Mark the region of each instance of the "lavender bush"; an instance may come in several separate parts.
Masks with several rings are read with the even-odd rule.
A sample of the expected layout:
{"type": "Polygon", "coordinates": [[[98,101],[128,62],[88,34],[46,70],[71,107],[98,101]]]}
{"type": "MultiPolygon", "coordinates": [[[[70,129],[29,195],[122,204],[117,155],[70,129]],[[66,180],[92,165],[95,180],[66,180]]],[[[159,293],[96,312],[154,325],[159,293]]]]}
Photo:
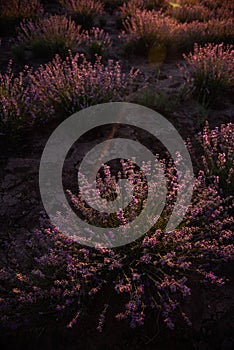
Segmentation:
{"type": "Polygon", "coordinates": [[[102,15],[103,15],[104,11],[103,3],[98,0],[60,0],[60,2],[65,9],[68,15],[72,17],[78,24],[82,25],[82,27],[88,29],[94,27],[96,19],[102,15]]]}
{"type": "Polygon", "coordinates": [[[135,14],[135,13],[137,9],[142,10],[144,9],[144,2],[141,0],[129,0],[128,2],[124,2],[119,8],[119,9],[121,13],[121,19],[124,20],[128,17],[130,17],[135,14]]]}
{"type": "Polygon", "coordinates": [[[12,61],[10,61],[8,67],[7,71],[4,75],[0,73],[0,130],[4,132],[8,130],[13,133],[13,130],[22,128],[27,125],[31,125],[36,118],[36,110],[32,100],[33,91],[31,91],[28,77],[31,71],[26,65],[25,69],[17,76],[13,74],[12,67],[12,61]]]}
{"type": "Polygon", "coordinates": [[[212,15],[211,11],[206,7],[201,5],[185,4],[187,5],[171,6],[169,7],[167,13],[171,16],[177,19],[182,23],[186,22],[187,23],[195,21],[199,21],[203,22],[209,20],[212,15]]]}
{"type": "Polygon", "coordinates": [[[203,162],[204,167],[207,178],[211,177],[216,179],[221,195],[225,197],[233,194],[234,176],[234,153],[233,149],[234,143],[234,126],[232,123],[224,124],[212,130],[210,128],[208,122],[207,122],[203,130],[199,135],[198,139],[201,144],[204,151],[204,155],[202,156],[203,162]]]}
{"type": "Polygon", "coordinates": [[[123,3],[123,5],[119,7],[120,12],[121,10],[121,15],[123,19],[125,19],[130,16],[134,15],[134,14],[136,11],[136,9],[141,10],[162,10],[165,5],[166,4],[164,0],[130,0],[128,1],[123,3]]]}
{"type": "MultiPolygon", "coordinates": [[[[200,282],[222,286],[225,282],[224,278],[216,276],[213,269],[219,261],[227,261],[232,258],[234,253],[233,236],[231,229],[233,218],[227,215],[228,210],[226,202],[219,194],[216,180],[207,184],[204,172],[200,171],[197,175],[194,184],[194,195],[192,203],[181,226],[169,233],[164,233],[160,222],[154,227],[141,239],[121,248],[115,249],[106,249],[99,247],[95,249],[81,247],[59,232],[58,228],[43,228],[46,221],[42,220],[42,228],[25,241],[26,250],[25,254],[31,263],[31,268],[24,268],[9,262],[8,267],[1,268],[0,277],[2,281],[10,281],[7,294],[1,295],[0,303],[1,315],[1,323],[6,327],[18,327],[24,322],[30,322],[31,318],[26,310],[35,310],[35,316],[45,315],[53,318],[68,317],[67,326],[72,327],[77,323],[92,299],[107,286],[114,292],[123,297],[120,312],[115,315],[118,320],[127,319],[131,327],[142,326],[149,311],[153,309],[161,314],[161,319],[169,328],[173,329],[175,325],[173,319],[178,312],[189,325],[190,321],[181,308],[181,301],[191,294],[191,280],[195,275],[200,277],[200,282]]],[[[169,213],[175,200],[177,187],[177,178],[173,162],[161,161],[170,185],[167,200],[169,213]]],[[[123,171],[136,186],[141,185],[140,179],[131,162],[122,162],[123,171]],[[136,184],[136,174],[138,180],[136,184]]],[[[111,298],[103,301],[103,310],[97,323],[97,330],[101,332],[103,328],[106,313],[111,310],[111,298]]],[[[113,178],[106,165],[103,181],[103,187],[113,188],[113,178]]],[[[15,261],[14,244],[6,245],[9,261],[15,261]]],[[[119,221],[123,223],[126,218],[124,212],[120,210],[117,214],[119,221]]],[[[76,201],[74,196],[72,200],[76,201]]]]}
{"type": "Polygon", "coordinates": [[[105,57],[108,53],[109,52],[112,45],[112,41],[108,33],[104,32],[104,30],[99,28],[92,28],[91,30],[87,31],[84,32],[82,36],[82,44],[86,47],[87,53],[88,58],[93,62],[96,58],[96,56],[98,56],[105,57]]]}
{"type": "Polygon", "coordinates": [[[23,21],[20,25],[18,32],[17,43],[13,50],[16,55],[21,49],[21,51],[26,49],[32,51],[36,57],[52,57],[56,54],[64,55],[69,49],[73,51],[77,50],[81,42],[81,26],[76,26],[75,22],[68,19],[66,17],[54,15],[54,16],[42,18],[36,22],[28,21],[23,21]]]}
{"type": "Polygon", "coordinates": [[[57,54],[53,61],[39,68],[35,73],[31,75],[31,80],[33,85],[37,91],[42,108],[45,106],[52,106],[55,112],[68,116],[83,108],[100,103],[118,100],[125,95],[131,92],[137,85],[136,79],[140,72],[131,69],[129,73],[123,73],[118,62],[115,63],[110,59],[105,67],[101,62],[101,58],[97,57],[95,64],[89,63],[83,54],[77,54],[73,57],[70,51],[69,56],[63,61],[57,54]]]}
{"type": "Polygon", "coordinates": [[[147,54],[151,48],[158,45],[162,45],[167,48],[170,46],[172,38],[172,32],[175,25],[176,27],[176,21],[169,17],[164,15],[162,12],[142,10],[136,9],[134,15],[124,21],[124,28],[127,34],[126,38],[128,46],[131,46],[135,52],[139,52],[147,54]]]}
{"type": "Polygon", "coordinates": [[[139,82],[139,71],[132,68],[129,73],[123,73],[119,63],[109,60],[106,66],[101,62],[101,57],[97,57],[94,64],[88,61],[83,54],[77,54],[73,56],[70,51],[68,56],[64,61],[58,54],[53,60],[44,66],[40,66],[38,70],[34,71],[31,67],[25,66],[24,70],[18,74],[14,74],[12,68],[12,60],[9,64],[8,71],[4,74],[0,74],[0,126],[2,131],[9,133],[19,131],[34,125],[35,121],[40,122],[46,122],[52,117],[58,114],[66,117],[79,110],[98,103],[108,102],[116,100],[120,100],[127,94],[135,90],[139,82]]]}
{"type": "Polygon", "coordinates": [[[203,47],[199,46],[195,43],[194,49],[194,53],[190,53],[189,55],[183,55],[190,67],[191,82],[194,88],[194,93],[203,105],[208,106],[216,98],[221,94],[234,86],[234,51],[232,45],[226,47],[222,44],[217,45],[211,44],[207,44],[203,47]]]}
{"type": "Polygon", "coordinates": [[[193,49],[194,42],[199,44],[203,45],[207,43],[214,43],[218,44],[222,43],[232,43],[234,38],[234,28],[232,19],[229,18],[224,20],[212,19],[206,22],[201,23],[196,21],[186,24],[186,23],[179,25],[175,29],[174,34],[177,41],[177,46],[180,52],[187,52],[193,49]]]}
{"type": "Polygon", "coordinates": [[[116,26],[117,28],[122,30],[124,27],[124,21],[134,15],[137,9],[139,10],[143,10],[144,6],[144,1],[142,0],[130,0],[127,2],[125,1],[120,7],[119,5],[119,10],[118,14],[116,18],[116,26]]]}

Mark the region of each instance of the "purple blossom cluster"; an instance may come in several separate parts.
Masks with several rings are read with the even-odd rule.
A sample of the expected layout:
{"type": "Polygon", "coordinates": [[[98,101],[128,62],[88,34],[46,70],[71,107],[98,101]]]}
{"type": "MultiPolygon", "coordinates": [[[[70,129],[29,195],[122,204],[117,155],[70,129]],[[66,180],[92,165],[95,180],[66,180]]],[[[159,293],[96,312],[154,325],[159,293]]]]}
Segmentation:
{"type": "MultiPolygon", "coordinates": [[[[194,196],[182,224],[171,232],[164,232],[162,222],[153,227],[143,238],[117,249],[109,249],[98,246],[94,248],[82,247],[60,232],[58,228],[49,226],[46,219],[41,218],[41,228],[35,231],[25,243],[26,255],[32,263],[23,268],[20,264],[15,263],[16,249],[13,242],[5,244],[8,251],[9,264],[0,270],[0,281],[8,281],[8,290],[0,295],[1,324],[5,327],[17,327],[30,320],[27,309],[35,309],[35,314],[42,317],[44,313],[57,319],[70,315],[67,327],[73,327],[85,312],[90,300],[96,299],[106,286],[122,297],[122,310],[115,315],[118,320],[127,319],[131,328],[142,326],[148,312],[152,309],[159,313],[162,321],[172,330],[175,326],[175,315],[181,312],[181,317],[190,325],[191,321],[183,311],[183,300],[191,294],[193,275],[199,276],[201,283],[223,286],[225,279],[217,275],[215,268],[218,262],[228,261],[234,257],[233,218],[230,214],[230,206],[224,193],[220,194],[218,181],[210,177],[208,182],[204,171],[200,170],[194,180],[194,196]]],[[[177,179],[175,167],[172,163],[162,160],[162,165],[171,184],[167,200],[169,213],[176,197],[176,187],[177,179]]],[[[122,161],[122,173],[127,175],[131,183],[141,192],[146,183],[132,163],[122,161]]],[[[108,197],[115,188],[115,181],[107,165],[105,167],[104,176],[98,180],[100,191],[108,197]]],[[[108,300],[103,299],[103,308],[96,329],[102,332],[106,315],[112,307],[112,300],[108,296],[108,300]]],[[[124,210],[119,210],[118,215],[120,222],[127,218],[124,210]]],[[[84,209],[75,196],[71,196],[72,202],[84,209]]],[[[229,133],[231,125],[221,127],[229,133]]],[[[204,154],[207,154],[207,140],[204,145],[204,154]]],[[[108,227],[112,218],[106,218],[108,227]]],[[[150,167],[146,166],[146,171],[150,171],[150,167]]],[[[224,147],[226,141],[224,136],[224,147]]]]}

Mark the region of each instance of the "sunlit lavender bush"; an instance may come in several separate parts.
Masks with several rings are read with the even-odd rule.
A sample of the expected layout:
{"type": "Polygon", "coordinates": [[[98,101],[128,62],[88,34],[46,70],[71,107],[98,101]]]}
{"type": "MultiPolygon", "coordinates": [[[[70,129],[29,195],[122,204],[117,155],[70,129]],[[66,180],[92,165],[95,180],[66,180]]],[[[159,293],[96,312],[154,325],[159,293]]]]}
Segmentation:
{"type": "Polygon", "coordinates": [[[186,22],[187,23],[192,22],[197,20],[202,22],[206,21],[212,17],[212,15],[211,10],[204,6],[200,5],[186,4],[188,5],[171,6],[167,9],[168,14],[177,19],[182,23],[186,22]]]}
{"type": "Polygon", "coordinates": [[[149,50],[153,47],[158,45],[162,45],[167,48],[171,45],[172,41],[172,35],[173,29],[176,25],[177,21],[163,14],[162,12],[142,10],[136,9],[134,15],[124,21],[124,28],[126,32],[126,36],[127,44],[133,48],[133,51],[148,54],[149,50]]]}
{"type": "MultiPolygon", "coordinates": [[[[119,320],[127,319],[131,327],[142,326],[151,309],[160,314],[160,319],[172,330],[175,326],[174,321],[175,313],[178,320],[178,312],[185,321],[190,324],[190,320],[183,311],[182,301],[191,294],[191,281],[195,275],[200,278],[200,282],[220,286],[224,284],[226,280],[216,274],[214,269],[218,262],[227,261],[233,257],[234,250],[231,226],[233,222],[233,218],[227,215],[227,203],[218,193],[217,181],[207,183],[204,172],[200,171],[197,175],[194,184],[194,197],[182,225],[173,231],[165,233],[161,221],[142,238],[126,246],[114,249],[94,248],[82,247],[73,242],[56,228],[43,228],[47,221],[41,220],[42,229],[36,231],[25,242],[25,255],[31,264],[24,265],[14,265],[17,255],[13,242],[6,243],[6,247],[9,264],[0,270],[0,279],[8,282],[8,292],[2,294],[0,300],[1,322],[4,327],[11,327],[15,328],[32,320],[32,316],[26,310],[35,311],[34,322],[45,315],[54,319],[66,318],[68,327],[73,327],[85,313],[90,301],[108,286],[109,290],[108,295],[102,294],[103,310],[97,323],[97,330],[101,332],[105,324],[105,315],[112,310],[112,291],[123,297],[119,299],[119,312],[114,316],[119,320]]],[[[169,185],[169,191],[167,196],[168,214],[172,208],[177,189],[177,178],[174,163],[161,160],[161,164],[165,171],[169,185]]],[[[122,166],[126,175],[137,187],[145,188],[132,163],[123,161],[122,166]],[[136,176],[140,183],[136,184],[136,176]]],[[[113,189],[113,178],[106,165],[103,180],[103,186],[108,190],[113,189]]],[[[116,213],[119,220],[122,224],[127,219],[123,209],[116,213]]]]}
{"type": "Polygon", "coordinates": [[[65,9],[68,15],[72,17],[78,24],[82,25],[82,27],[87,29],[92,27],[95,26],[97,20],[104,12],[104,7],[102,2],[98,0],[60,0],[60,2],[65,9]]]}
{"type": "Polygon", "coordinates": [[[232,18],[222,20],[218,19],[211,19],[206,22],[195,21],[188,23],[181,23],[174,27],[173,35],[175,42],[175,46],[179,52],[183,52],[183,53],[191,51],[193,49],[194,43],[199,43],[197,44],[203,45],[207,43],[215,43],[217,44],[222,42],[226,44],[234,42],[234,24],[232,18]]]}
{"type": "Polygon", "coordinates": [[[119,8],[119,9],[121,12],[121,17],[124,19],[126,19],[126,17],[134,15],[136,11],[136,9],[141,10],[163,10],[164,6],[166,6],[166,2],[163,0],[128,0],[130,1],[125,1],[119,8]]]}
{"type": "Polygon", "coordinates": [[[226,48],[223,44],[216,45],[208,43],[203,48],[195,43],[194,52],[183,56],[189,65],[191,79],[190,80],[194,90],[194,92],[198,99],[203,105],[207,106],[212,103],[214,99],[218,97],[234,86],[234,53],[233,46],[229,44],[226,48]]]}
{"type": "Polygon", "coordinates": [[[54,16],[42,18],[36,22],[28,21],[23,21],[20,25],[18,32],[17,40],[13,50],[14,53],[19,55],[19,51],[25,50],[26,49],[32,51],[36,57],[52,57],[56,54],[64,55],[69,49],[73,51],[77,50],[81,42],[81,26],[76,26],[75,22],[65,17],[61,16],[54,15],[54,16]]]}
{"type": "Polygon", "coordinates": [[[119,29],[123,29],[124,27],[124,21],[134,15],[137,9],[139,10],[143,10],[144,6],[144,1],[142,0],[130,0],[127,2],[125,1],[119,6],[116,18],[116,27],[119,29]]]}
{"type": "Polygon", "coordinates": [[[35,88],[39,97],[40,102],[43,110],[43,106],[53,106],[54,112],[64,116],[68,116],[83,108],[100,103],[108,102],[121,99],[125,95],[131,92],[137,85],[137,78],[139,74],[138,70],[131,69],[129,73],[123,73],[119,63],[109,60],[105,67],[101,62],[101,58],[97,57],[95,64],[87,61],[86,57],[82,54],[77,54],[73,57],[70,51],[69,56],[63,61],[60,56],[56,55],[55,59],[51,62],[39,68],[31,77],[32,84],[35,88]]]}

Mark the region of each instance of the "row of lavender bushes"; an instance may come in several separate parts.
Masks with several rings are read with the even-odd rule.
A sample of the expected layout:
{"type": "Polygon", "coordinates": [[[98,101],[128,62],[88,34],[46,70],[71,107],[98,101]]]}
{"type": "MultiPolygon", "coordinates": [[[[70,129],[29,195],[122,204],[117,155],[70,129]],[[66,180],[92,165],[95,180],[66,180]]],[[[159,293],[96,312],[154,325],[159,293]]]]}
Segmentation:
{"type": "MultiPolygon", "coordinates": [[[[191,321],[183,310],[183,301],[193,293],[193,283],[194,279],[203,285],[223,286],[225,279],[217,274],[217,263],[226,262],[233,258],[234,250],[231,209],[233,184],[233,155],[234,125],[229,123],[211,130],[207,124],[202,132],[197,137],[203,149],[203,170],[198,171],[194,181],[194,193],[191,205],[180,227],[166,234],[163,230],[164,224],[162,220],[142,238],[130,244],[116,249],[92,248],[81,246],[75,243],[56,228],[49,225],[46,219],[42,218],[40,229],[35,231],[24,243],[23,251],[19,248],[14,236],[4,244],[7,258],[5,267],[0,269],[0,279],[4,286],[0,298],[0,322],[3,327],[13,329],[27,325],[37,327],[44,319],[63,320],[69,328],[75,326],[86,313],[91,301],[101,294],[100,314],[96,321],[97,330],[101,332],[105,326],[105,317],[109,314],[119,320],[128,320],[130,327],[142,326],[152,310],[160,314],[160,319],[172,330],[175,326],[174,319],[178,320],[179,315],[190,325],[191,321]],[[112,307],[115,307],[115,294],[120,296],[118,313],[113,315],[112,307]],[[21,259],[28,260],[27,264],[20,264],[21,259]],[[108,294],[104,293],[108,285],[108,294]]],[[[174,163],[160,160],[170,184],[164,218],[169,216],[176,196],[177,178],[174,163]]],[[[146,188],[132,162],[122,161],[122,171],[136,187],[146,188]]],[[[103,188],[113,186],[113,176],[106,165],[103,180],[103,188]]],[[[127,219],[123,210],[117,212],[118,220],[122,223],[127,219]]],[[[74,205],[80,205],[75,196],[71,196],[74,205]]],[[[83,214],[90,214],[89,208],[82,207],[83,214]]],[[[144,191],[140,194],[144,197],[144,191]]]]}
{"type": "Polygon", "coordinates": [[[88,25],[93,26],[95,19],[104,14],[106,9],[116,10],[121,12],[121,17],[125,19],[128,15],[132,15],[137,8],[143,10],[161,10],[166,13],[182,22],[201,21],[205,21],[212,17],[221,19],[230,17],[234,7],[231,0],[218,1],[206,0],[183,0],[171,2],[166,0],[89,0],[55,0],[53,1],[33,0],[29,2],[26,0],[1,0],[1,19],[18,20],[25,18],[30,18],[37,17],[43,14],[43,4],[45,5],[50,3],[59,5],[58,10],[72,17],[77,21],[85,21],[84,25],[88,25]]]}
{"type": "Polygon", "coordinates": [[[64,57],[70,49],[74,53],[80,52],[86,53],[90,60],[94,61],[95,54],[104,57],[108,54],[112,45],[112,41],[108,33],[98,27],[94,27],[88,30],[84,30],[81,25],[77,25],[74,21],[63,16],[54,15],[49,17],[42,18],[35,22],[33,21],[22,21],[19,26],[17,38],[12,40],[12,51],[13,57],[17,60],[25,60],[25,52],[31,52],[35,58],[53,58],[56,53],[64,57]]]}
{"type": "MultiPolygon", "coordinates": [[[[192,49],[191,43],[197,42],[201,44],[208,42],[214,42],[218,43],[222,42],[229,43],[233,42],[234,29],[232,15],[234,11],[233,3],[227,0],[221,7],[211,7],[210,3],[201,0],[197,0],[192,3],[184,1],[181,5],[173,6],[168,3],[168,7],[167,11],[163,11],[164,8],[160,1],[129,0],[120,6],[116,15],[119,19],[123,28],[126,33],[127,43],[132,45],[137,52],[137,46],[141,46],[141,52],[147,52],[152,46],[160,44],[168,47],[177,48],[179,51],[192,49]],[[179,18],[180,11],[184,16],[184,20],[179,18]]],[[[28,2],[12,0],[13,4],[8,3],[2,5],[1,18],[6,20],[17,17],[19,22],[24,18],[24,22],[19,30],[19,36],[31,41],[36,40],[49,39],[45,37],[45,30],[49,31],[48,35],[56,41],[65,41],[64,35],[69,43],[70,40],[70,46],[74,46],[74,41],[79,35],[80,26],[84,29],[89,29],[95,26],[100,26],[100,21],[95,20],[104,12],[104,6],[100,1],[86,0],[78,1],[74,0],[60,1],[62,6],[66,9],[65,13],[69,18],[69,23],[64,17],[59,20],[56,16],[49,19],[45,18],[41,18],[43,11],[39,2],[35,0],[28,5],[28,2]],[[29,20],[37,21],[36,23],[26,22],[29,20]],[[76,21],[71,23],[71,19],[76,21]],[[37,22],[40,17],[39,24],[37,22]]]]}
{"type": "MultiPolygon", "coordinates": [[[[13,73],[11,61],[6,73],[0,74],[0,122],[1,130],[6,132],[30,126],[39,121],[45,121],[57,114],[66,117],[78,110],[95,104],[119,100],[134,90],[139,85],[140,71],[132,69],[127,73],[123,72],[119,63],[109,59],[106,65],[102,63],[101,57],[96,56],[96,60],[93,64],[82,54],[70,54],[64,59],[58,55],[50,62],[45,65],[41,65],[36,71],[27,66],[17,76],[13,73]]],[[[184,67],[187,83],[193,94],[203,105],[208,106],[218,97],[234,87],[234,51],[232,46],[208,44],[203,47],[195,44],[194,52],[183,56],[189,65],[184,67]]],[[[99,31],[94,30],[94,35],[99,35],[99,31]]]]}
{"type": "MultiPolygon", "coordinates": [[[[201,45],[208,43],[220,43],[229,44],[233,43],[234,33],[234,28],[232,16],[233,10],[232,2],[227,1],[221,6],[211,6],[208,1],[197,0],[189,5],[186,1],[176,5],[168,5],[171,11],[181,11],[190,6],[195,12],[196,6],[204,7],[203,14],[207,13],[207,18],[194,17],[185,21],[180,20],[171,14],[168,10],[163,11],[162,1],[129,0],[119,7],[116,16],[120,16],[123,33],[119,35],[120,43],[125,49],[126,53],[142,54],[148,56],[149,60],[155,60],[160,59],[160,51],[166,57],[175,52],[186,53],[192,51],[195,42],[201,45]]],[[[95,18],[104,11],[103,4],[92,0],[88,1],[77,1],[73,0],[59,1],[66,10],[67,17],[63,15],[50,15],[46,14],[42,17],[43,11],[38,1],[33,2],[28,5],[22,1],[18,2],[13,0],[12,6],[8,3],[2,6],[1,19],[14,18],[18,12],[19,20],[16,38],[11,40],[13,58],[22,60],[26,58],[39,57],[53,58],[56,53],[65,57],[68,51],[85,53],[90,60],[95,61],[95,54],[105,57],[111,50],[111,38],[104,30],[93,26],[99,24],[89,17],[95,18]],[[84,22],[90,24],[87,30],[81,20],[77,20],[75,14],[85,18],[84,22]]]]}
{"type": "MultiPolygon", "coordinates": [[[[197,20],[190,22],[181,23],[175,18],[167,14],[160,11],[151,10],[142,10],[137,7],[131,15],[127,15],[123,22],[123,28],[124,30],[122,36],[126,42],[126,49],[131,52],[147,55],[152,48],[159,45],[163,46],[169,54],[175,52],[187,52],[192,49],[195,42],[199,44],[204,44],[209,42],[231,44],[234,42],[234,24],[232,18],[216,18],[210,17],[205,21],[202,22],[197,20]]],[[[132,11],[130,7],[129,12],[132,11]]]]}
{"type": "Polygon", "coordinates": [[[95,104],[119,100],[136,88],[139,71],[132,69],[127,73],[123,72],[119,63],[111,60],[105,66],[101,61],[99,56],[93,64],[87,60],[85,56],[81,54],[74,54],[70,53],[64,60],[58,55],[50,62],[44,66],[40,66],[35,72],[31,67],[25,66],[24,70],[15,76],[12,69],[12,62],[10,62],[7,72],[0,75],[0,117],[1,129],[9,132],[31,126],[36,122],[41,121],[46,121],[55,115],[66,117],[79,110],[95,104]]]}
{"type": "MultiPolygon", "coordinates": [[[[232,43],[234,36],[234,28],[232,19],[211,19],[206,22],[202,22],[180,23],[175,19],[166,15],[159,11],[150,11],[137,9],[134,13],[123,21],[124,30],[119,37],[119,44],[123,42],[126,53],[131,52],[137,54],[149,55],[149,51],[159,46],[164,47],[168,55],[176,51],[181,52],[187,52],[193,49],[193,43],[204,44],[209,42],[216,43],[232,43]]],[[[37,57],[48,57],[50,58],[56,54],[65,54],[69,48],[74,52],[85,50],[91,55],[94,53],[104,56],[110,48],[111,44],[111,40],[109,34],[102,29],[92,27],[86,31],[81,24],[77,24],[72,20],[63,16],[55,15],[31,21],[22,20],[18,28],[18,33],[16,38],[12,44],[12,49],[13,53],[16,58],[24,58],[25,50],[30,51],[37,57]]]]}

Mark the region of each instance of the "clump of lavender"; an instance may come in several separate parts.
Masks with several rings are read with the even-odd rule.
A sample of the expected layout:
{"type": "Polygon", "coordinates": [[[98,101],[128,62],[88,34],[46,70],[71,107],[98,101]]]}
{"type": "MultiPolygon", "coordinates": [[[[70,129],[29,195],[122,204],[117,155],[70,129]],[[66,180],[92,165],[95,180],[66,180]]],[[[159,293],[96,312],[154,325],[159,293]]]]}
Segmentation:
{"type": "Polygon", "coordinates": [[[137,9],[142,10],[144,9],[144,0],[129,0],[128,2],[124,2],[123,4],[119,9],[121,13],[121,18],[123,19],[127,19],[125,18],[130,17],[135,14],[135,13],[137,9]]]}
{"type": "Polygon", "coordinates": [[[187,23],[195,21],[202,21],[200,22],[207,21],[212,15],[211,10],[210,10],[206,7],[200,4],[195,5],[193,4],[187,4],[183,5],[175,6],[170,6],[167,11],[169,15],[175,18],[181,22],[182,23],[187,23]]]}
{"type": "Polygon", "coordinates": [[[123,2],[119,8],[119,12],[117,12],[116,23],[117,28],[119,29],[123,29],[123,27],[124,21],[134,15],[137,9],[142,10],[143,10],[144,6],[144,1],[142,0],[130,0],[127,2],[123,2]]]}
{"type": "Polygon", "coordinates": [[[64,60],[58,55],[50,62],[44,66],[41,66],[31,77],[32,84],[37,91],[42,108],[45,106],[52,106],[56,112],[68,116],[83,108],[100,103],[118,100],[126,94],[134,89],[139,72],[131,69],[129,73],[123,73],[121,68],[118,62],[115,63],[110,59],[105,67],[101,62],[101,58],[97,57],[95,64],[89,63],[83,54],[77,54],[73,56],[70,52],[68,57],[64,60]]]}
{"type": "MultiPolygon", "coordinates": [[[[85,307],[91,298],[95,298],[96,294],[109,286],[108,301],[103,299],[103,310],[99,319],[98,330],[102,332],[107,306],[111,312],[111,289],[122,297],[122,311],[115,315],[118,320],[128,319],[130,327],[142,326],[147,315],[152,309],[160,313],[162,321],[172,330],[175,326],[175,312],[181,310],[182,300],[191,294],[191,281],[196,273],[200,278],[200,282],[220,286],[224,284],[225,280],[215,274],[213,268],[218,262],[231,260],[234,255],[233,234],[231,230],[233,219],[228,213],[227,203],[219,194],[217,181],[207,183],[205,173],[201,171],[197,174],[194,183],[194,194],[191,205],[181,226],[169,232],[165,233],[160,222],[158,227],[153,227],[144,237],[125,246],[114,249],[81,247],[63,234],[56,227],[44,228],[45,224],[43,219],[41,229],[36,231],[30,238],[25,241],[26,256],[33,261],[32,265],[13,264],[16,258],[13,244],[5,243],[8,251],[9,265],[0,270],[0,279],[8,282],[8,292],[0,296],[1,323],[6,327],[17,327],[23,323],[27,317],[29,322],[32,321],[25,311],[35,309],[35,318],[45,313],[47,317],[64,317],[70,314],[72,318],[67,327],[74,326],[85,311],[85,307]]],[[[170,185],[167,200],[169,204],[169,211],[176,197],[177,185],[178,181],[173,163],[162,160],[161,164],[170,185]]],[[[115,189],[114,180],[108,167],[106,165],[102,183],[104,187],[99,186],[101,192],[108,197],[110,189],[115,189]],[[105,183],[107,187],[105,192],[105,183]]],[[[123,170],[134,185],[139,188],[142,179],[138,176],[131,162],[122,162],[123,170]]],[[[123,224],[126,218],[123,210],[118,213],[119,218],[123,224]]],[[[182,311],[181,316],[189,323],[187,316],[182,311]]],[[[146,183],[142,183],[143,189],[146,183]]]]}
{"type": "Polygon", "coordinates": [[[166,6],[167,8],[167,4],[165,0],[128,0],[130,1],[125,1],[121,7],[120,5],[120,9],[122,13],[123,17],[132,16],[130,15],[134,14],[136,9],[145,10],[163,10],[166,6]]]}
{"type": "Polygon", "coordinates": [[[31,72],[27,65],[24,70],[17,75],[14,74],[12,70],[12,61],[10,61],[8,67],[7,72],[4,74],[0,73],[0,127],[1,131],[6,132],[10,130],[12,132],[15,130],[21,129],[27,125],[31,125],[36,117],[36,112],[35,107],[31,98],[32,96],[32,90],[30,89],[30,85],[28,77],[31,72]]]}
{"type": "Polygon", "coordinates": [[[221,19],[211,19],[206,22],[195,21],[188,23],[179,23],[175,26],[173,31],[174,43],[175,48],[180,52],[187,52],[192,51],[195,43],[202,45],[209,43],[213,43],[218,44],[223,43],[227,44],[233,42],[234,36],[233,25],[233,21],[230,17],[229,19],[219,20],[221,19]]]}
{"type": "Polygon", "coordinates": [[[221,194],[225,197],[233,194],[234,186],[233,188],[234,182],[234,124],[230,123],[226,124],[222,124],[221,126],[211,130],[207,121],[206,124],[202,132],[199,134],[198,139],[202,146],[204,153],[202,157],[204,167],[207,178],[212,177],[216,179],[221,194]]]}
{"type": "Polygon", "coordinates": [[[97,57],[96,62],[93,64],[87,60],[83,54],[77,54],[73,56],[69,51],[69,56],[64,60],[58,55],[50,62],[44,66],[40,66],[36,71],[26,65],[22,72],[14,75],[11,60],[6,74],[0,74],[0,126],[2,131],[9,133],[16,131],[22,130],[26,127],[30,127],[36,122],[46,122],[48,118],[53,117],[58,113],[63,116],[68,116],[81,109],[99,103],[112,101],[121,99],[127,94],[132,92],[139,85],[139,71],[132,68],[129,73],[124,73],[121,68],[118,62],[108,61],[106,66],[101,61],[101,57],[97,57]]]}
{"type": "Polygon", "coordinates": [[[223,43],[216,45],[210,43],[202,47],[197,44],[194,45],[194,53],[190,53],[189,55],[183,55],[189,66],[190,81],[193,87],[194,92],[198,99],[203,105],[208,106],[221,94],[225,93],[226,91],[234,86],[234,53],[233,46],[229,45],[225,48],[223,43]]]}
{"type": "MultiPolygon", "coordinates": [[[[214,5],[216,5],[215,3],[211,4],[212,11],[213,13],[213,17],[219,19],[223,20],[224,19],[228,19],[233,18],[234,12],[234,5],[232,1],[225,0],[219,4],[217,2],[217,6],[214,5]],[[213,9],[212,7],[213,4],[213,9]]],[[[208,3],[210,2],[208,1],[207,1],[208,3]]],[[[207,5],[209,8],[208,4],[207,5]]]]}
{"type": "Polygon", "coordinates": [[[63,16],[54,15],[54,16],[39,19],[37,22],[28,21],[22,21],[18,30],[17,43],[13,50],[24,50],[26,49],[32,51],[36,57],[52,57],[56,54],[64,55],[69,49],[73,51],[77,50],[77,49],[81,43],[81,26],[76,26],[75,22],[63,16]]]}
{"type": "MultiPolygon", "coordinates": [[[[208,37],[210,37],[209,43],[210,42],[218,44],[222,43],[226,44],[233,43],[234,37],[234,26],[233,19],[229,17],[222,19],[212,19],[207,22],[207,29],[208,37]]],[[[208,42],[208,41],[209,40],[205,41],[208,42]]]]}
{"type": "Polygon", "coordinates": [[[208,8],[213,11],[213,15],[214,17],[218,17],[219,15],[224,16],[227,18],[228,18],[233,14],[234,6],[232,1],[226,0],[218,0],[214,1],[210,0],[200,0],[202,4],[208,8]]]}
{"type": "Polygon", "coordinates": [[[68,15],[72,17],[78,24],[82,25],[82,27],[87,29],[91,28],[95,25],[95,21],[103,15],[104,11],[104,7],[102,2],[98,0],[60,0],[60,2],[65,9],[68,15]]]}
{"type": "Polygon", "coordinates": [[[99,28],[92,28],[91,30],[87,31],[84,32],[82,36],[83,42],[83,43],[86,47],[87,51],[87,55],[90,60],[93,62],[97,55],[98,56],[105,57],[108,53],[112,45],[112,42],[110,37],[108,33],[104,32],[104,30],[99,28]]]}
{"type": "Polygon", "coordinates": [[[167,48],[169,47],[172,39],[172,35],[173,29],[176,25],[177,21],[173,19],[160,12],[152,10],[153,11],[142,10],[136,9],[135,13],[129,18],[124,21],[124,28],[126,32],[126,38],[128,46],[131,45],[135,51],[147,54],[151,48],[158,45],[162,45],[167,48]]]}
{"type": "MultiPolygon", "coordinates": [[[[94,191],[90,189],[90,185],[84,176],[80,175],[80,179],[83,191],[76,196],[69,189],[68,193],[73,205],[74,209],[81,215],[84,220],[93,225],[100,225],[106,227],[114,227],[128,223],[135,219],[145,206],[145,204],[148,192],[148,187],[145,181],[145,172],[152,168],[149,164],[142,164],[142,171],[136,171],[133,162],[124,162],[122,159],[121,164],[121,169],[117,175],[112,175],[109,166],[103,164],[103,169],[105,176],[104,181],[98,173],[95,185],[98,189],[98,191],[94,191]],[[119,203],[120,202],[115,203],[114,212],[109,215],[105,212],[101,198],[104,198],[109,201],[115,199],[118,190],[116,182],[116,176],[119,180],[123,178],[128,180],[125,184],[125,193],[129,193],[129,186],[133,193],[133,197],[131,203],[124,208],[123,202],[119,203]],[[82,193],[85,192],[91,206],[88,206],[82,193]],[[98,212],[93,207],[98,208],[98,212]]],[[[155,202],[161,203],[162,197],[162,192],[158,187],[158,173],[153,172],[152,177],[151,190],[154,194],[155,202]]],[[[138,220],[138,225],[144,227],[145,225],[145,221],[150,221],[154,219],[155,215],[151,216],[158,204],[153,203],[152,206],[148,206],[143,218],[143,219],[138,220]]],[[[111,233],[107,240],[112,242],[112,245],[120,245],[121,237],[119,237],[117,243],[111,233]]],[[[125,245],[128,238],[127,232],[123,238],[123,242],[125,245]]],[[[92,241],[92,232],[90,231],[89,241],[92,241]]],[[[80,232],[78,236],[82,237],[84,233],[80,232]]],[[[101,242],[103,237],[98,237],[101,242]]],[[[137,226],[134,231],[137,232],[137,226]]],[[[83,240],[87,240],[85,236],[83,240]]]]}

